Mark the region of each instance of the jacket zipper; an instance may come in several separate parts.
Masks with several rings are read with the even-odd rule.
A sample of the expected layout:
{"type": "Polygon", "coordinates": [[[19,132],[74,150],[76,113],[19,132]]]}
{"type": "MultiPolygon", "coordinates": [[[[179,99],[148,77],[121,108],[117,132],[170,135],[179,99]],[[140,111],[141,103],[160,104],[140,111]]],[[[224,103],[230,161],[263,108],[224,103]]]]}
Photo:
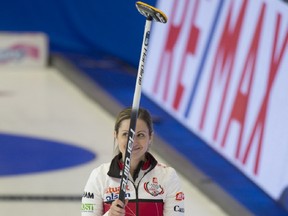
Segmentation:
{"type": "Polygon", "coordinates": [[[129,180],[132,184],[135,190],[136,197],[135,201],[136,205],[136,216],[140,215],[139,214],[139,213],[138,210],[139,212],[138,201],[138,188],[140,181],[139,182],[137,186],[135,185],[133,181],[132,182],[130,178],[129,180]]]}
{"type": "Polygon", "coordinates": [[[136,216],[139,216],[139,205],[138,196],[138,192],[139,186],[141,182],[145,175],[151,171],[153,169],[149,169],[148,171],[144,173],[142,177],[140,179],[137,185],[137,187],[129,178],[130,183],[131,182],[135,189],[136,193],[136,216]]]}

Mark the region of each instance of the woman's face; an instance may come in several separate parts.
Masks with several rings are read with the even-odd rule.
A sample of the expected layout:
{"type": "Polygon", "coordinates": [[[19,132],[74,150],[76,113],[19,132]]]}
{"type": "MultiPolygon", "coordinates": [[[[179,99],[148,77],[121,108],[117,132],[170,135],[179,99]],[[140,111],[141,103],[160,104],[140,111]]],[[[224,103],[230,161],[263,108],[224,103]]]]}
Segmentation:
{"type": "MultiPolygon", "coordinates": [[[[135,131],[133,149],[131,153],[131,159],[134,160],[140,161],[145,159],[145,153],[146,153],[151,142],[152,137],[149,134],[149,130],[145,121],[141,120],[142,119],[137,119],[136,127],[135,131]]],[[[130,123],[130,119],[127,119],[122,121],[118,131],[118,134],[115,133],[116,142],[118,143],[120,152],[122,153],[124,159],[125,154],[128,136],[129,132],[128,134],[130,123]]]]}

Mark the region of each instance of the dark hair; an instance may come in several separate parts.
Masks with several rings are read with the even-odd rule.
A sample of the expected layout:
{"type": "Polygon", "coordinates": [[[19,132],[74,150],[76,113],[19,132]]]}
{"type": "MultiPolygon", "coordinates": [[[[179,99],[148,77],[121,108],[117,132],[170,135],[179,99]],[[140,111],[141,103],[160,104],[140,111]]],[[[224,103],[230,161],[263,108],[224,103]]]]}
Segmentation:
{"type": "MultiPolygon", "coordinates": [[[[142,120],[146,123],[147,126],[149,131],[149,135],[151,135],[153,132],[153,123],[152,118],[150,114],[147,110],[143,108],[139,108],[138,113],[138,118],[142,120]]],[[[116,119],[116,120],[115,124],[114,129],[116,133],[117,135],[121,124],[123,120],[129,119],[131,118],[131,114],[132,110],[131,108],[125,108],[127,109],[123,109],[118,115],[116,119]]]]}

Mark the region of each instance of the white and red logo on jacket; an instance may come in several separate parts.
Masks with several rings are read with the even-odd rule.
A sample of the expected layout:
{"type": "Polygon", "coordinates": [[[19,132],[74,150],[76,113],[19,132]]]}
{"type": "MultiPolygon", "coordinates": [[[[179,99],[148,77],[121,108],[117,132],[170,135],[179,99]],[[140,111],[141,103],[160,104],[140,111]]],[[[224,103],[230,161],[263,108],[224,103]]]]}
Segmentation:
{"type": "Polygon", "coordinates": [[[164,190],[160,184],[158,184],[158,179],[155,177],[153,177],[152,182],[148,182],[150,181],[144,183],[144,187],[145,191],[152,195],[153,196],[157,196],[164,193],[164,190]]]}

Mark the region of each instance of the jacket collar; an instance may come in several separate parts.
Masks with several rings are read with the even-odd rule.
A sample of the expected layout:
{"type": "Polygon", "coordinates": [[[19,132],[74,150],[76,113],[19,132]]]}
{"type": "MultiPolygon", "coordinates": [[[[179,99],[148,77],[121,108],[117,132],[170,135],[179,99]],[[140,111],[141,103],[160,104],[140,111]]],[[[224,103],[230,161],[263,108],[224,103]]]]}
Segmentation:
{"type": "MultiPolygon", "coordinates": [[[[121,178],[120,171],[123,170],[124,166],[124,164],[122,160],[122,154],[120,153],[114,157],[111,162],[109,170],[107,174],[108,176],[117,178],[121,178]]],[[[138,164],[137,168],[133,177],[133,179],[137,178],[140,171],[140,169],[149,171],[153,169],[157,164],[158,163],[156,159],[153,156],[153,155],[148,152],[147,151],[145,156],[146,158],[146,162],[142,161],[138,164]],[[148,170],[146,169],[151,168],[148,170]]]]}

